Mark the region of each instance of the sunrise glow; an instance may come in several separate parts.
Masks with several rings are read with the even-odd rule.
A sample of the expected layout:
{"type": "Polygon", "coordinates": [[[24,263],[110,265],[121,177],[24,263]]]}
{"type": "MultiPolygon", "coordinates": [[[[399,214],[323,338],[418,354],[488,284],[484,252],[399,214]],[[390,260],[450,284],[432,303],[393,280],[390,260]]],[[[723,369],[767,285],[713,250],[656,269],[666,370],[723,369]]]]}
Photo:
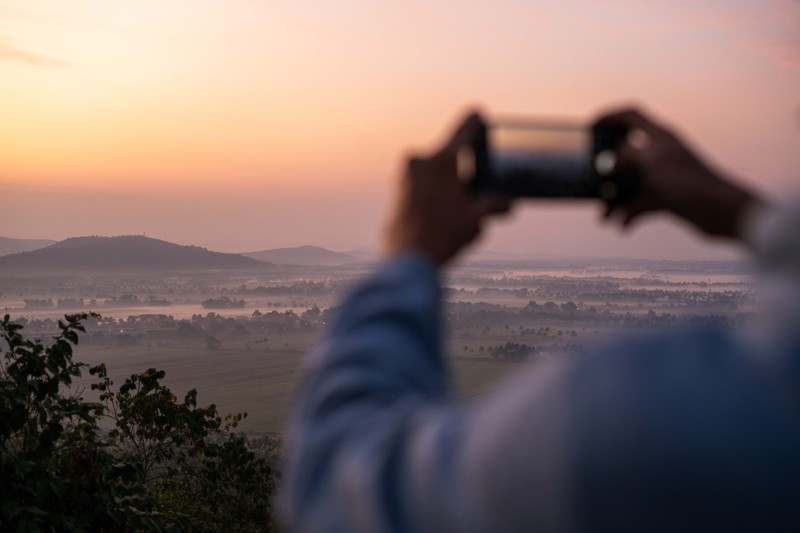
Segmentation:
{"type": "MultiPolygon", "coordinates": [[[[800,3],[793,0],[745,0],[734,2],[658,2],[569,0],[564,2],[281,1],[211,1],[141,2],[7,0],[0,2],[0,179],[2,235],[59,239],[80,234],[125,234],[146,232],[170,240],[232,251],[311,243],[337,248],[375,246],[403,156],[413,150],[430,148],[466,107],[478,106],[490,112],[534,114],[588,120],[607,107],[637,101],[682,130],[717,163],[770,193],[793,187],[800,174],[800,3]],[[71,216],[64,217],[59,203],[69,201],[71,216]]],[[[619,239],[594,226],[594,210],[525,206],[514,221],[494,232],[486,247],[574,254],[598,239],[619,239]],[[560,244],[545,237],[530,242],[531,224],[565,223],[560,244]]],[[[676,236],[676,249],[687,256],[703,248],[676,236]]],[[[613,249],[635,256],[637,236],[613,249]]]]}

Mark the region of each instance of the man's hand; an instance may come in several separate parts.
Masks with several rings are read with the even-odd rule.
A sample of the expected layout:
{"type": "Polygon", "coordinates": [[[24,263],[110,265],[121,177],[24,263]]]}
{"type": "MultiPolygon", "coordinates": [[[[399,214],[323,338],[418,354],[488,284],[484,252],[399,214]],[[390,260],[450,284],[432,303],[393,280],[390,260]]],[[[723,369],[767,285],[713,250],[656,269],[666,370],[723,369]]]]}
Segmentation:
{"type": "Polygon", "coordinates": [[[389,225],[386,241],[387,251],[390,256],[406,252],[419,252],[430,258],[439,267],[454,257],[461,248],[475,239],[479,235],[483,219],[491,214],[508,212],[511,202],[504,198],[471,195],[459,179],[457,161],[459,150],[471,146],[479,131],[480,119],[476,114],[471,114],[460,126],[440,150],[428,157],[413,156],[409,159],[394,213],[389,225]]]}
{"type": "Polygon", "coordinates": [[[617,148],[617,172],[633,172],[638,177],[636,194],[625,202],[609,205],[606,214],[607,218],[620,217],[622,226],[627,226],[644,213],[660,210],[669,211],[690,222],[703,232],[710,235],[734,238],[740,237],[742,212],[761,201],[757,196],[714,172],[680,140],[675,134],[654,122],[637,110],[629,109],[605,115],[597,123],[601,125],[620,126],[627,128],[630,134],[617,148]]]}

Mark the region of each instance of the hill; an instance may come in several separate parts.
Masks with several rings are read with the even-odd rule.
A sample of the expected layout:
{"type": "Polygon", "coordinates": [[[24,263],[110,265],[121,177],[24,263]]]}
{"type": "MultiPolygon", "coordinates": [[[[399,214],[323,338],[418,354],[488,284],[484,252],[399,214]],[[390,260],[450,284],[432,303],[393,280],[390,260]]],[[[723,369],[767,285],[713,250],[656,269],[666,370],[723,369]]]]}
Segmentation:
{"type": "Polygon", "coordinates": [[[257,252],[243,253],[242,255],[254,259],[282,265],[309,265],[313,266],[322,265],[340,265],[359,262],[358,258],[349,254],[333,251],[317,246],[306,245],[306,246],[271,249],[257,252]]]}
{"type": "Polygon", "coordinates": [[[271,265],[236,254],[215,252],[195,246],[185,246],[142,236],[97,237],[98,236],[69,238],[38,250],[8,255],[0,258],[0,272],[26,274],[58,274],[100,272],[104,273],[193,271],[235,269],[261,269],[271,265]]]}
{"type": "Polygon", "coordinates": [[[20,239],[4,237],[0,237],[0,256],[35,250],[43,248],[53,244],[58,241],[43,239],[20,239]]]}

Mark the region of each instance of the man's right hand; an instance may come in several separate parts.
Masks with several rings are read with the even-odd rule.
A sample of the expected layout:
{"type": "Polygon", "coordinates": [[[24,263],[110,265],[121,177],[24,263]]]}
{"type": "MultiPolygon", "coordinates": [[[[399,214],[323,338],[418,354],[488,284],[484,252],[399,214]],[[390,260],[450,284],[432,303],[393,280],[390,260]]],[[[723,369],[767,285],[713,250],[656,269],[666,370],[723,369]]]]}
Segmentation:
{"type": "Polygon", "coordinates": [[[477,114],[470,114],[456,129],[452,135],[439,150],[428,156],[416,156],[409,159],[401,190],[397,197],[395,211],[388,228],[386,246],[389,256],[394,256],[407,252],[416,252],[428,257],[436,266],[441,266],[449,261],[465,246],[477,238],[484,220],[490,216],[507,213],[512,205],[509,198],[488,195],[476,196],[468,192],[458,175],[458,154],[460,149],[473,146],[481,120],[477,114]]]}
{"type": "Polygon", "coordinates": [[[756,195],[723,177],[711,169],[672,132],[657,124],[636,109],[628,109],[604,115],[597,124],[627,128],[629,137],[618,145],[616,170],[622,172],[633,172],[638,178],[636,192],[626,201],[609,205],[606,214],[606,218],[619,218],[623,226],[628,226],[643,214],[660,210],[666,210],[686,220],[708,235],[735,238],[740,238],[740,226],[743,212],[762,202],[756,195]]]}

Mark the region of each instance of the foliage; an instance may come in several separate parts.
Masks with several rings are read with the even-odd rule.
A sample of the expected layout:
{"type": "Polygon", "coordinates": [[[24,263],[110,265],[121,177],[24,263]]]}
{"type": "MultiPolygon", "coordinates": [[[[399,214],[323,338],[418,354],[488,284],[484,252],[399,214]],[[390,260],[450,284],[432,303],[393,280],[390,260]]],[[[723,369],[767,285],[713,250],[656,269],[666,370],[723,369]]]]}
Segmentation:
{"type": "Polygon", "coordinates": [[[536,353],[536,348],[532,346],[523,343],[507,342],[503,345],[489,348],[489,352],[492,358],[513,361],[522,361],[527,360],[530,355],[536,353]]]}
{"type": "Polygon", "coordinates": [[[104,364],[89,370],[102,380],[91,387],[101,392],[101,401],[105,402],[109,416],[115,423],[109,434],[116,448],[132,457],[142,466],[145,480],[160,502],[159,509],[173,520],[198,531],[265,530],[270,522],[269,497],[273,488],[273,472],[266,460],[256,458],[243,437],[231,432],[247,414],[220,416],[215,405],[198,407],[196,389],[187,392],[182,402],[160,381],[166,376],[164,371],[151,368],[139,375],[135,374],[126,379],[117,392],[112,389],[113,381],[109,379],[104,364]]]}
{"type": "Polygon", "coordinates": [[[274,473],[268,462],[255,456],[242,436],[231,432],[246,414],[220,416],[215,406],[198,407],[196,390],[189,391],[181,401],[161,382],[166,373],[152,368],[127,378],[117,391],[103,364],[89,370],[99,380],[90,387],[100,393],[100,403],[86,401],[74,390],[73,381],[86,365],[73,361],[73,348],[84,329],[81,323],[89,314],[70,315],[58,324],[61,332],[50,345],[23,337],[21,325],[11,322],[7,314],[0,324],[0,477],[0,530],[33,531],[47,530],[92,531],[152,530],[157,531],[268,531],[272,525],[269,498],[274,488],[274,473]]]}
{"type": "Polygon", "coordinates": [[[272,470],[265,460],[255,458],[242,437],[230,434],[222,441],[207,444],[203,452],[204,457],[201,462],[184,464],[154,486],[162,508],[169,509],[175,519],[181,519],[197,531],[268,531],[272,526],[270,500],[273,478],[272,470]]]}
{"type": "Polygon", "coordinates": [[[211,351],[215,351],[220,349],[222,345],[221,341],[217,338],[213,336],[207,336],[206,341],[206,349],[211,351]]]}
{"type": "Polygon", "coordinates": [[[205,300],[200,304],[207,309],[221,309],[244,308],[246,304],[245,300],[232,299],[226,296],[222,296],[218,298],[210,298],[205,300]]]}
{"type": "Polygon", "coordinates": [[[73,346],[78,343],[78,331],[85,331],[80,322],[88,316],[81,313],[58,323],[61,332],[50,346],[26,339],[20,333],[22,326],[12,323],[7,314],[0,323],[0,337],[4,343],[0,368],[0,478],[4,481],[0,487],[0,529],[21,531],[54,530],[107,530],[140,528],[155,529],[152,514],[153,506],[143,484],[143,471],[140,465],[115,454],[100,430],[98,422],[103,410],[100,404],[85,402],[80,398],[66,393],[74,378],[80,376],[83,365],[72,360],[73,346]]]}

